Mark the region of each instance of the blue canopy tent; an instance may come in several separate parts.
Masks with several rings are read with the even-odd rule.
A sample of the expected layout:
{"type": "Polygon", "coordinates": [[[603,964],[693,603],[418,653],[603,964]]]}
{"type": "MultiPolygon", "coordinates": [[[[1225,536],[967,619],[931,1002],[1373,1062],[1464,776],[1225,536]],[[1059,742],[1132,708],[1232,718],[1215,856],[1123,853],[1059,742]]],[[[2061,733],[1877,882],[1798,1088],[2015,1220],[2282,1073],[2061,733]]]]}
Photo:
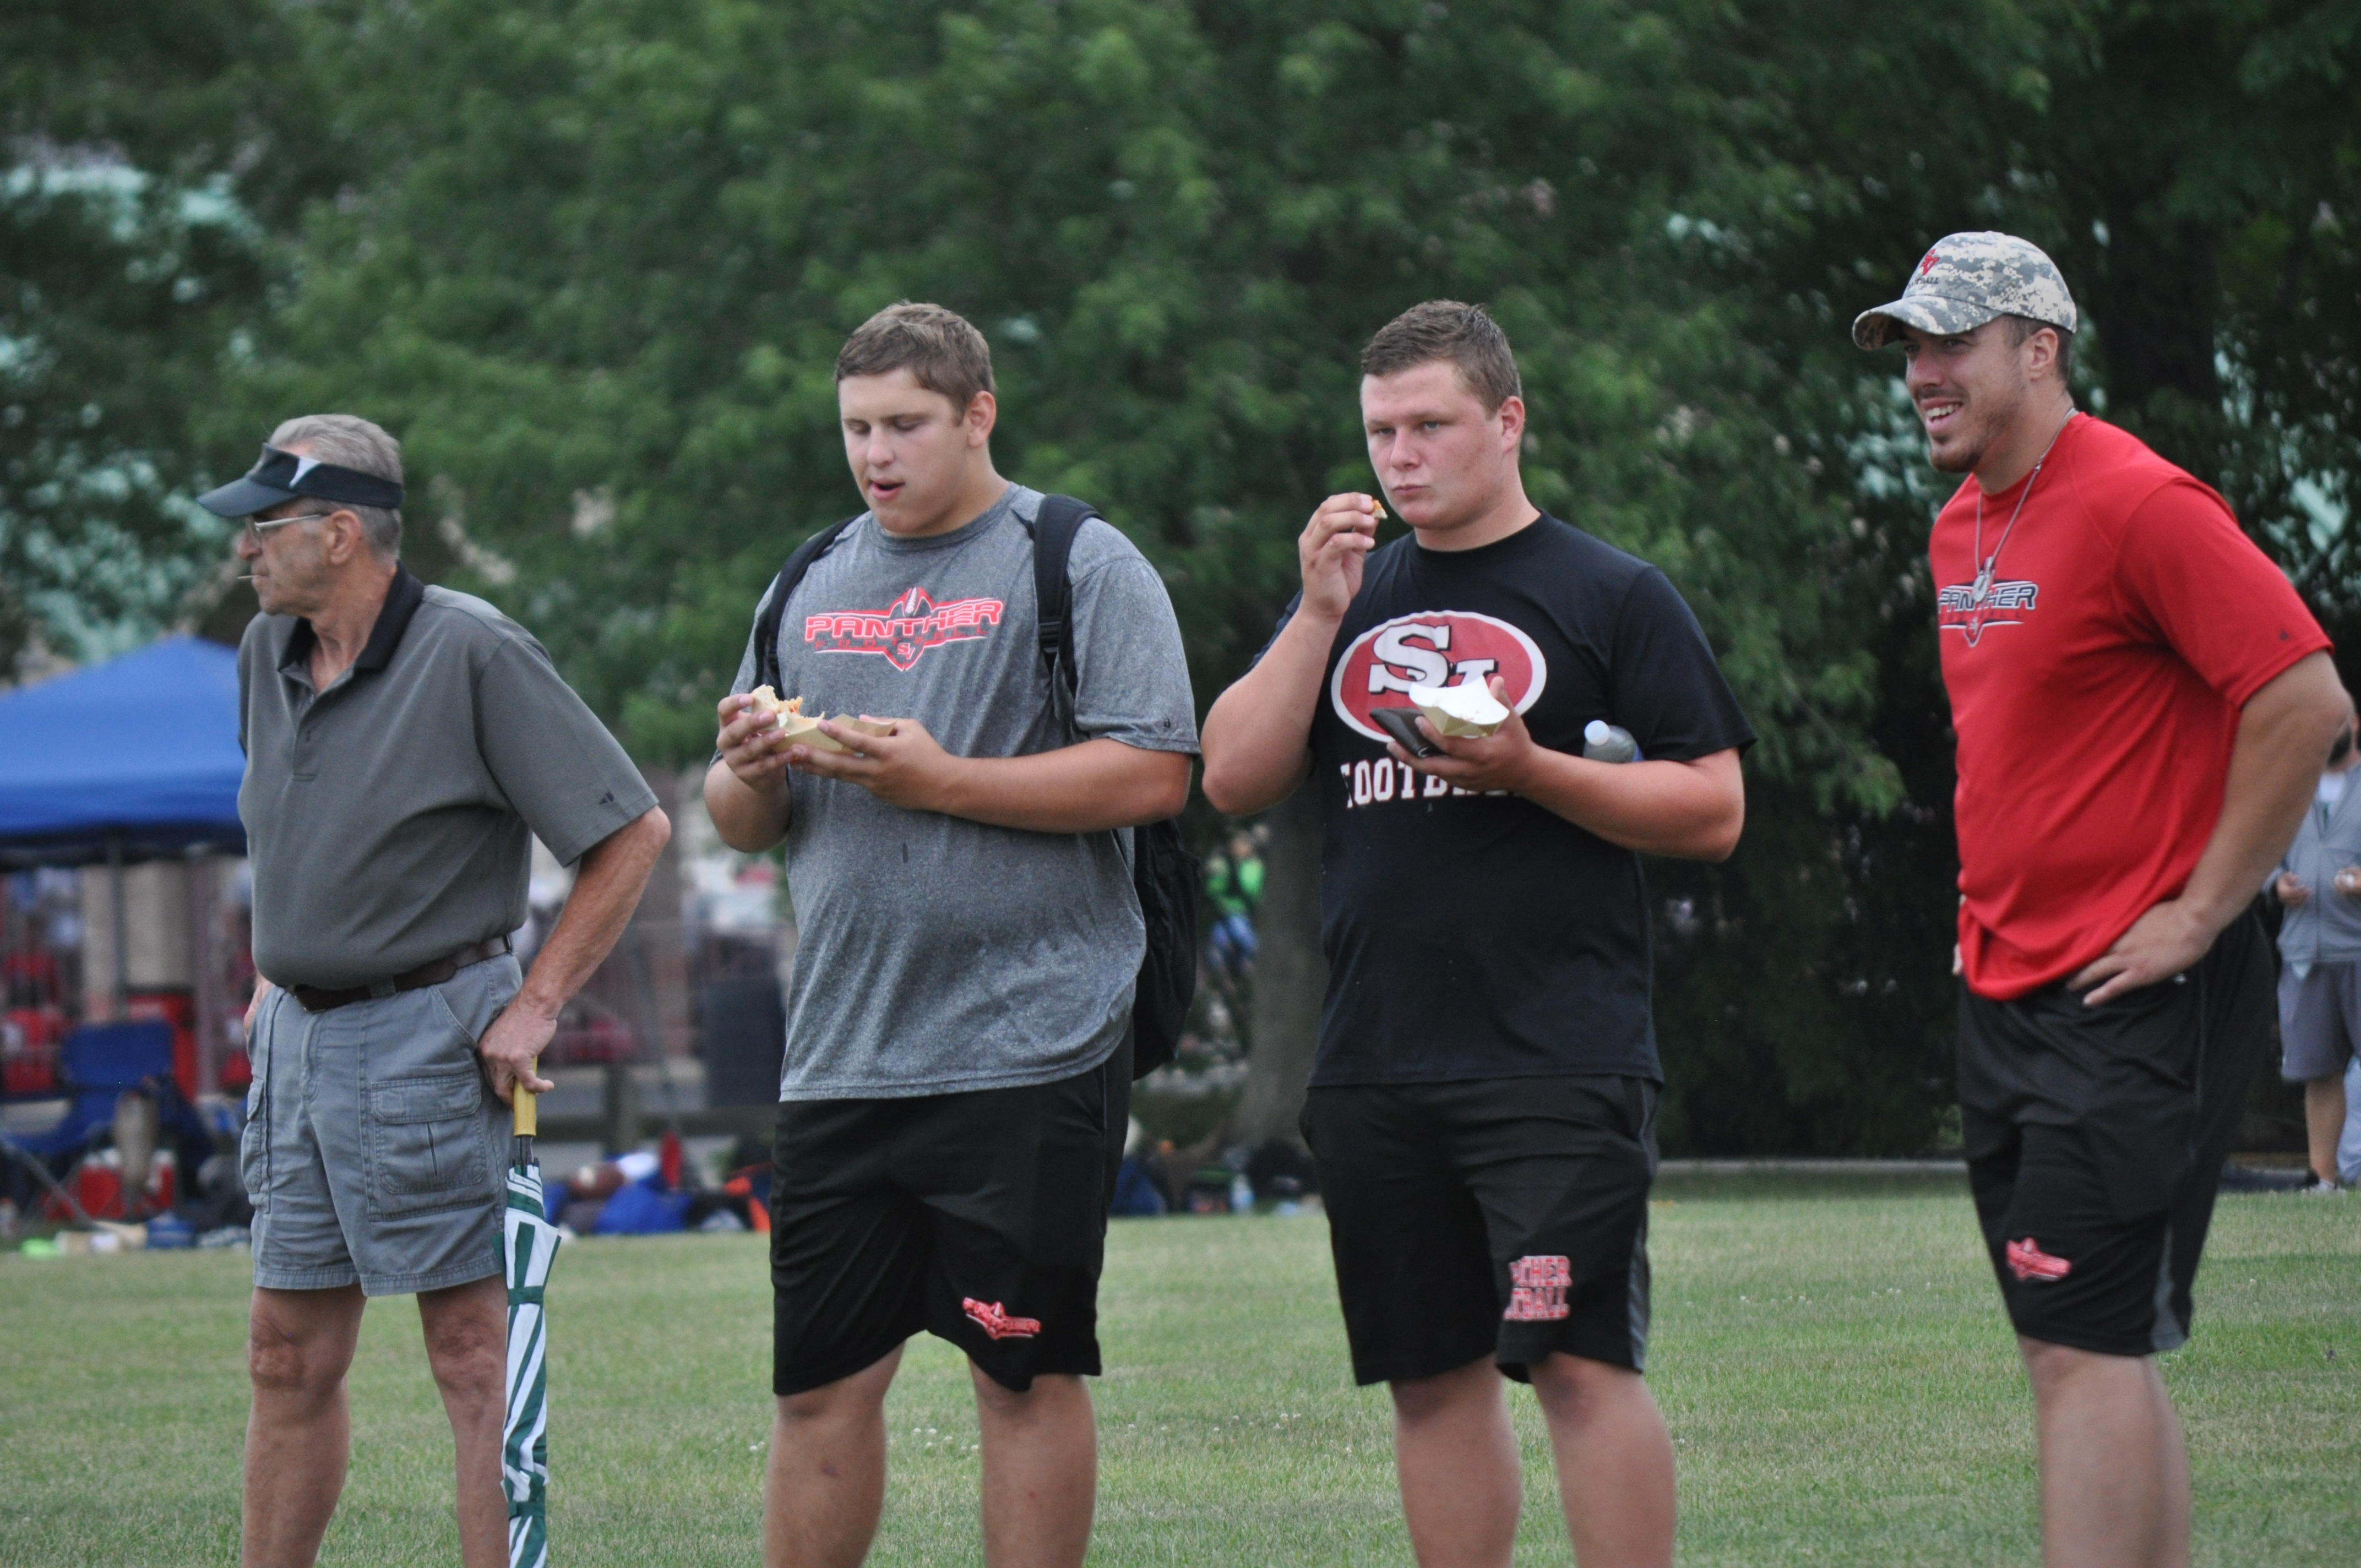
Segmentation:
{"type": "Polygon", "coordinates": [[[238,687],[235,651],[189,636],[174,636],[104,663],[0,696],[0,869],[134,861],[208,852],[242,854],[246,842],[236,803],[245,762],[238,742],[238,687]]]}
{"type": "MultiPolygon", "coordinates": [[[[181,634],[104,663],[0,695],[0,871],[104,863],[113,868],[113,990],[118,1016],[126,995],[124,865],[158,859],[245,853],[246,840],[236,805],[245,762],[239,744],[237,658],[233,650],[181,634]]],[[[200,1082],[214,1083],[218,1006],[209,992],[211,930],[198,922],[200,1082]]]]}

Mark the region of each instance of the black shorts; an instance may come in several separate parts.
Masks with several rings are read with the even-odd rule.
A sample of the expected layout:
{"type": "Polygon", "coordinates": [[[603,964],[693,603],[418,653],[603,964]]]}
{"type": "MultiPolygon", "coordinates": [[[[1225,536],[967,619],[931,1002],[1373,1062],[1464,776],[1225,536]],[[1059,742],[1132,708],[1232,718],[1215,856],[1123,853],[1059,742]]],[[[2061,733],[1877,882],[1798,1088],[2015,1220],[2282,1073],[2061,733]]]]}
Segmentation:
{"type": "Polygon", "coordinates": [[[1527,1368],[1555,1351],[1637,1371],[1643,1366],[1649,1308],[1645,1204],[1657,1161],[1653,1125],[1658,1091],[1645,1080],[1609,1075],[1320,1088],[1311,1090],[1301,1125],[1316,1160],[1356,1381],[1361,1384],[1431,1377],[1491,1354],[1509,1376],[1529,1381],[1527,1368]]]}
{"type": "Polygon", "coordinates": [[[994,1381],[1021,1393],[1041,1374],[1098,1375],[1102,1367],[1094,1324],[1107,1211],[1128,1117],[1129,1047],[1100,1067],[1050,1084],[902,1099],[785,1102],[779,1107],[771,1202],[774,1330],[774,1392],[783,1397],[823,1387],[873,1365],[922,1328],[959,1346],[994,1381]]]}
{"type": "Polygon", "coordinates": [[[2059,983],[2005,1003],[1961,992],[1960,1065],[1963,1140],[1978,1215],[2009,1315],[2019,1335],[2104,1354],[2146,1355],[2184,1343],[2191,1320],[2191,1289],[2228,1147],[2240,1119],[2246,1086],[2270,1039],[2275,1003],[2267,939],[2251,914],[2234,921],[2201,962],[2183,974],[2091,1008],[2059,983]]]}

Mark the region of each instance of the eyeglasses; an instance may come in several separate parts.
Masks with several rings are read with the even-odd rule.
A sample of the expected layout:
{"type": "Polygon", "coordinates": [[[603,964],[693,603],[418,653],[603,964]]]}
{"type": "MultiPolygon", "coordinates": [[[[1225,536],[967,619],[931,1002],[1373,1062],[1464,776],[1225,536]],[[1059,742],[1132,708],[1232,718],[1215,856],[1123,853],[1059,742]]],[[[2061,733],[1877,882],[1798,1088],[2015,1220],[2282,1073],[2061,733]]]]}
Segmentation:
{"type": "Polygon", "coordinates": [[[245,525],[246,536],[260,548],[265,543],[264,533],[295,523],[324,520],[336,514],[332,512],[321,514],[304,514],[300,516],[262,521],[258,521],[249,517],[245,525]]]}

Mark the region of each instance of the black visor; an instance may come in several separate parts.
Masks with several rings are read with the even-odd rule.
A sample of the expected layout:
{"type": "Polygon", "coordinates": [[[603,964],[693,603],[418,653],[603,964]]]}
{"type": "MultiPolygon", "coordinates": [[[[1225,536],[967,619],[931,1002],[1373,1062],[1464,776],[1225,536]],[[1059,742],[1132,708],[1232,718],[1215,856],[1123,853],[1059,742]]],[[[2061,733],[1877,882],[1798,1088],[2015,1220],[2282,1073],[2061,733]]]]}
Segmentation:
{"type": "Polygon", "coordinates": [[[200,505],[221,517],[247,517],[300,496],[394,511],[402,505],[403,488],[401,483],[280,450],[265,444],[257,463],[245,477],[197,498],[200,505]]]}

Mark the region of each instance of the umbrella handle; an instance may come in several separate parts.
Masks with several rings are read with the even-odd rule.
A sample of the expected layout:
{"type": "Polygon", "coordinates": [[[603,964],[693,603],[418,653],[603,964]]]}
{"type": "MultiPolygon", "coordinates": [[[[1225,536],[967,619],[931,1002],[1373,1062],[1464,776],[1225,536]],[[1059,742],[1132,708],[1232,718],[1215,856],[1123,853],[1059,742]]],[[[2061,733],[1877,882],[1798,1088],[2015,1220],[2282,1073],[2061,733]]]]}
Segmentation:
{"type": "MultiPolygon", "coordinates": [[[[514,1135],[521,1137],[533,1136],[538,1132],[535,1093],[520,1083],[514,1088],[513,1098],[514,1135]]],[[[537,1070],[537,1058],[533,1067],[537,1070]]]]}

